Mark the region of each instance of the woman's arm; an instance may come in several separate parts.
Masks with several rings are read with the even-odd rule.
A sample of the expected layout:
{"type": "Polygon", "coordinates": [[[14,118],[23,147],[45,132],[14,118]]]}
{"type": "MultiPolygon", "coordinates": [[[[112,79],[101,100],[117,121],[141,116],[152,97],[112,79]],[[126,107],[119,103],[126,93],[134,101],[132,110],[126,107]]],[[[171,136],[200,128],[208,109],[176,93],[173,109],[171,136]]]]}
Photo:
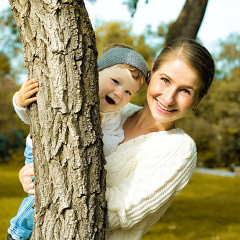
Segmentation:
{"type": "Polygon", "coordinates": [[[24,190],[26,193],[34,195],[35,193],[34,184],[31,177],[34,177],[33,164],[34,163],[29,163],[31,164],[26,164],[19,172],[19,179],[22,185],[24,190]]]}

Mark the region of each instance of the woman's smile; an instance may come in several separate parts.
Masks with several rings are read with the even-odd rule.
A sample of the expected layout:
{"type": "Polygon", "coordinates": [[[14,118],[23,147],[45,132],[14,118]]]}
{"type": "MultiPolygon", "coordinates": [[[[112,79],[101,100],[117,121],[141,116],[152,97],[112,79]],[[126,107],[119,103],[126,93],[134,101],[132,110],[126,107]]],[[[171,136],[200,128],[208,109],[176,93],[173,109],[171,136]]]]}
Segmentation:
{"type": "Polygon", "coordinates": [[[156,102],[157,106],[156,106],[159,111],[165,114],[171,114],[177,111],[176,109],[172,109],[168,107],[162,103],[161,103],[156,99],[155,98],[156,102]]]}

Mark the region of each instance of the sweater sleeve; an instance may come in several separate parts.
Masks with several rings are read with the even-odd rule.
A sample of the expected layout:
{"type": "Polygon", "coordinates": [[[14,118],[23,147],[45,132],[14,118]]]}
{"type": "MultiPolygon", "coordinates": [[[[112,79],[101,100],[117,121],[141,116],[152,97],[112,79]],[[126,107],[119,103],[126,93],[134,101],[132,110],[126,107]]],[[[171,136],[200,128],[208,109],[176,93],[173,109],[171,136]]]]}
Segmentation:
{"type": "Polygon", "coordinates": [[[123,129],[121,125],[120,113],[118,112],[114,112],[116,113],[108,114],[104,114],[103,122],[102,126],[103,138],[103,148],[105,156],[107,156],[113,152],[115,151],[119,144],[123,141],[124,137],[124,133],[123,129]]]}
{"type": "MultiPolygon", "coordinates": [[[[111,231],[118,228],[129,229],[147,218],[149,223],[151,220],[151,216],[157,216],[158,220],[162,216],[169,206],[174,198],[184,187],[190,179],[195,169],[197,156],[196,155],[196,149],[193,141],[188,142],[183,141],[175,147],[175,142],[173,144],[175,151],[167,151],[163,154],[159,151],[156,142],[150,141],[150,143],[144,143],[145,148],[136,155],[138,162],[134,165],[132,170],[127,177],[122,180],[120,184],[117,184],[107,187],[106,193],[106,197],[108,205],[108,230],[111,231]]],[[[171,141],[165,141],[165,145],[171,143],[171,141]]],[[[130,147],[130,151],[133,151],[133,143],[130,147]]],[[[107,171],[111,171],[111,169],[107,169],[107,171]]]]}
{"type": "Polygon", "coordinates": [[[27,112],[27,108],[19,108],[16,104],[16,96],[17,92],[16,92],[13,97],[13,99],[12,99],[15,112],[17,113],[19,117],[24,123],[29,125],[30,124],[30,120],[28,115],[27,112]]]}

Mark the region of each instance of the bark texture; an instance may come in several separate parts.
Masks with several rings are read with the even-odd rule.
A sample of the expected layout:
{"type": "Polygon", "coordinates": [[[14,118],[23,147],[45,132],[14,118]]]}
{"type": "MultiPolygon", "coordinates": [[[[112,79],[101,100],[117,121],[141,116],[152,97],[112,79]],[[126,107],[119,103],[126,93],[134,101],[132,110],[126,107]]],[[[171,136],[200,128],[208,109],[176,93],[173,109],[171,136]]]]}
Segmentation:
{"type": "Polygon", "coordinates": [[[31,131],[33,142],[34,169],[36,177],[36,192],[33,239],[44,240],[85,239],[104,239],[105,233],[104,229],[106,220],[105,181],[104,158],[102,148],[102,136],[99,115],[98,80],[96,54],[95,36],[89,18],[82,0],[40,0],[36,1],[30,0],[10,0],[13,12],[23,44],[25,65],[28,71],[29,78],[35,78],[39,84],[39,91],[37,95],[37,102],[30,107],[31,131]]]}
{"type": "Polygon", "coordinates": [[[195,39],[203,19],[205,12],[207,6],[208,0],[186,0],[186,1],[182,10],[177,20],[169,26],[169,31],[166,38],[165,44],[167,44],[174,39],[180,37],[186,37],[188,38],[195,39]]]}

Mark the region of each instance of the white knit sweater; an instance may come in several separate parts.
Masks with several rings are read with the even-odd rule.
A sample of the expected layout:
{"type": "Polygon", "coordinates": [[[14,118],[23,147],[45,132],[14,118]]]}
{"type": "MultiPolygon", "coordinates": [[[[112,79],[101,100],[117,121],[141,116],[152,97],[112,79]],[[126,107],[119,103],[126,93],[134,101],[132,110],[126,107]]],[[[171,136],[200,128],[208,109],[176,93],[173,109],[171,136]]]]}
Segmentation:
{"type": "MultiPolygon", "coordinates": [[[[102,126],[101,124],[103,135],[103,149],[105,156],[107,156],[111,153],[116,150],[117,146],[123,141],[124,137],[124,132],[122,128],[121,122],[120,111],[115,111],[117,112],[103,113],[102,126]]],[[[16,92],[13,97],[13,105],[16,112],[22,121],[27,124],[30,124],[30,120],[28,115],[27,112],[27,108],[19,108],[16,104],[16,92]]],[[[26,140],[30,147],[32,147],[32,140],[29,135],[28,135],[26,140]]]]}
{"type": "MultiPolygon", "coordinates": [[[[107,162],[106,166],[107,174],[107,184],[106,197],[108,205],[108,225],[106,237],[107,240],[138,240],[157,222],[167,209],[177,194],[183,189],[190,179],[196,166],[197,156],[195,143],[182,129],[173,129],[168,131],[155,132],[137,137],[119,145],[116,151],[111,154],[106,158],[107,162]]],[[[137,106],[129,104],[121,110],[122,116],[122,123],[135,112],[139,110],[137,106]]]]}

